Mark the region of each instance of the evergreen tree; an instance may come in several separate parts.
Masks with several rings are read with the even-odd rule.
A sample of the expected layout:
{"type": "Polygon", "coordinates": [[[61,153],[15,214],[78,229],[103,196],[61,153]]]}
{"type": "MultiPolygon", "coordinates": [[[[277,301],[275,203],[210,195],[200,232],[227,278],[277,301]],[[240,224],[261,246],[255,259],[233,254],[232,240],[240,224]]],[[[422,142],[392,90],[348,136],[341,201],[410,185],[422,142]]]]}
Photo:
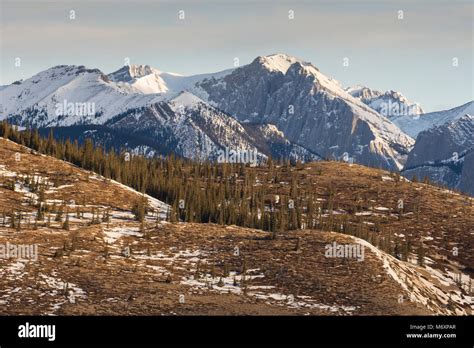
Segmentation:
{"type": "Polygon", "coordinates": [[[70,228],[69,223],[69,215],[67,210],[66,212],[66,216],[62,226],[62,229],[67,230],[71,229],[70,228]]]}
{"type": "Polygon", "coordinates": [[[418,248],[417,255],[417,259],[419,267],[420,266],[424,266],[424,260],[425,254],[423,246],[423,243],[421,242],[418,248]]]}

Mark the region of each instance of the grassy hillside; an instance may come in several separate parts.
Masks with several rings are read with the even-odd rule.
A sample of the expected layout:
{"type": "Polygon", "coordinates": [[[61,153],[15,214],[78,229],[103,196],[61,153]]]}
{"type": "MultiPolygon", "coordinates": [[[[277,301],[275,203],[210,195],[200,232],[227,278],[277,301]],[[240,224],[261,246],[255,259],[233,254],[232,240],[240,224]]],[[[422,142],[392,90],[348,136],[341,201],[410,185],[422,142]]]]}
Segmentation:
{"type": "MultiPolygon", "coordinates": [[[[301,197],[299,215],[292,216],[290,207],[288,217],[305,229],[267,231],[230,225],[174,222],[166,204],[148,196],[144,218],[140,221],[143,195],[111,180],[0,138],[0,244],[38,245],[38,260],[0,259],[0,299],[4,314],[97,314],[101,315],[156,314],[344,315],[471,314],[470,277],[473,222],[472,199],[425,184],[407,182],[388,172],[337,162],[320,162],[297,166],[247,167],[233,178],[235,187],[249,180],[256,191],[265,186],[264,210],[273,210],[275,214],[290,204],[291,197],[301,197]],[[327,257],[326,249],[335,242],[339,245],[363,246],[363,258],[347,257],[327,257]],[[403,199],[403,209],[398,209],[399,199],[403,199]],[[309,196],[314,205],[308,209],[309,196]]],[[[182,167],[183,177],[203,183],[182,167]]]]}

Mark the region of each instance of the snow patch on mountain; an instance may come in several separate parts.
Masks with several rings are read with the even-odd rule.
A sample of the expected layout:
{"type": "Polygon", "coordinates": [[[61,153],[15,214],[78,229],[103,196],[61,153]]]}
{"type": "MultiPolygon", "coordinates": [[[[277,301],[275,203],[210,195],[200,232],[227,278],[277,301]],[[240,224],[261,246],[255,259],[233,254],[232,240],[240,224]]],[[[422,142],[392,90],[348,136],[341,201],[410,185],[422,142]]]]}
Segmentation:
{"type": "Polygon", "coordinates": [[[174,98],[169,102],[172,109],[176,112],[182,112],[184,107],[185,108],[189,108],[193,109],[196,108],[199,103],[205,104],[205,102],[190,92],[184,91],[174,98]]]}
{"type": "Polygon", "coordinates": [[[256,59],[261,63],[261,65],[271,71],[278,71],[285,74],[292,64],[298,62],[305,65],[309,64],[295,57],[284,54],[278,53],[266,56],[260,56],[256,59]]]}

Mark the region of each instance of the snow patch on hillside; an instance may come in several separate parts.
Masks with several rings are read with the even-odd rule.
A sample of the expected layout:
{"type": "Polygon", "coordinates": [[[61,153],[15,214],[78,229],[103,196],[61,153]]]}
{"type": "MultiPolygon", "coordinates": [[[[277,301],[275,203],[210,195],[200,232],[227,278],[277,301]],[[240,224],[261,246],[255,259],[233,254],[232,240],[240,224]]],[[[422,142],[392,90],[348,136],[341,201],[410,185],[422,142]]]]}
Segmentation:
{"type": "Polygon", "coordinates": [[[199,103],[203,103],[205,102],[193,94],[190,93],[186,91],[181,93],[176,97],[174,98],[170,101],[171,108],[176,112],[180,112],[183,111],[183,108],[187,109],[189,108],[194,109],[199,103]]]}
{"type": "Polygon", "coordinates": [[[385,253],[366,241],[355,237],[351,237],[358,243],[371,250],[383,263],[383,267],[389,276],[399,284],[405,293],[401,294],[404,301],[410,301],[420,303],[430,310],[440,315],[472,315],[474,297],[463,294],[452,278],[431,267],[419,267],[399,260],[389,254],[385,253]]]}

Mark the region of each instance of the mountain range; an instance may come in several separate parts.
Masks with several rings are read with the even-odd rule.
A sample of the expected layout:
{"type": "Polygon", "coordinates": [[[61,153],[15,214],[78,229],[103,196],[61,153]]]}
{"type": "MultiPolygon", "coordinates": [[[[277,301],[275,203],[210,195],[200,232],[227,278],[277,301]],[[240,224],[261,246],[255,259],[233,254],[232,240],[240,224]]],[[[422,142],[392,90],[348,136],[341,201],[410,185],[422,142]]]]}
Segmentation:
{"type": "Polygon", "coordinates": [[[326,158],[351,160],[364,165],[399,171],[408,177],[426,175],[434,181],[474,194],[474,184],[468,170],[473,149],[473,120],[474,108],[473,102],[445,111],[425,113],[420,105],[412,102],[397,91],[380,92],[363,86],[345,88],[337,81],[323,74],[312,63],[284,54],[275,54],[267,56],[259,56],[249,64],[215,73],[186,76],[161,71],[147,65],[129,65],[109,74],[82,66],[58,66],[45,70],[26,80],[0,88],[1,113],[0,118],[23,127],[37,127],[47,133],[51,127],[57,137],[65,136],[77,139],[93,138],[95,142],[109,147],[122,148],[149,156],[174,154],[193,159],[216,159],[221,150],[257,151],[261,158],[271,157],[306,161],[326,158]],[[458,153],[453,169],[449,172],[443,163],[451,159],[454,151],[458,153]]]}

